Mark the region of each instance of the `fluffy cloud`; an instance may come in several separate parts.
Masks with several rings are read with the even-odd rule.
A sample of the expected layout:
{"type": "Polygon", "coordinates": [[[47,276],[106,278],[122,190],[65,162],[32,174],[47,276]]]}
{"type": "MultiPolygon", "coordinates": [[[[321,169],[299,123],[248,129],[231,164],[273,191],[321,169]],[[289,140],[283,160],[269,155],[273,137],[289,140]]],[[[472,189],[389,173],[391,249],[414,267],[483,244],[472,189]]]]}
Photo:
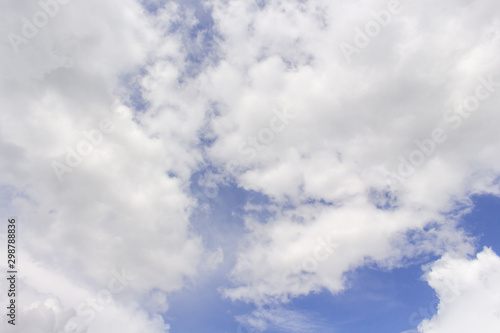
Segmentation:
{"type": "Polygon", "coordinates": [[[344,273],[370,261],[389,266],[399,265],[407,259],[422,253],[472,253],[468,240],[455,226],[464,206],[470,207],[469,196],[481,193],[498,194],[498,143],[495,122],[499,115],[495,107],[500,97],[499,69],[497,60],[499,24],[496,19],[499,8],[495,2],[439,3],[402,1],[388,24],[349,60],[339,47],[342,43],[355,43],[358,31],[376,21],[372,12],[390,11],[391,2],[334,2],[318,1],[270,1],[261,4],[231,1],[214,3],[213,16],[221,37],[222,62],[202,75],[201,81],[217,104],[218,114],[210,124],[216,141],[208,150],[213,163],[241,187],[268,195],[271,204],[260,208],[271,212],[271,217],[265,220],[250,211],[244,215],[248,232],[232,274],[236,287],[225,290],[228,297],[260,302],[300,295],[325,288],[335,293],[344,288],[344,273]],[[339,247],[321,262],[313,257],[321,238],[329,237],[339,247]],[[408,230],[421,235],[421,242],[405,241],[408,230]],[[303,268],[312,258],[319,263],[303,268]]]}
{"type": "Polygon", "coordinates": [[[426,333],[457,332],[457,333],[474,331],[489,332],[498,332],[500,328],[500,288],[498,284],[500,277],[500,257],[489,248],[485,248],[482,252],[478,253],[476,258],[470,259],[454,258],[447,255],[430,266],[425,277],[429,284],[436,292],[440,300],[437,313],[433,318],[423,321],[419,326],[419,332],[426,333]]]}
{"type": "MultiPolygon", "coordinates": [[[[71,331],[72,320],[83,320],[78,330],[92,332],[109,331],[110,322],[122,332],[165,332],[169,327],[155,314],[169,309],[165,293],[181,289],[199,274],[215,267],[221,260],[221,252],[212,253],[204,247],[202,238],[192,230],[188,218],[196,202],[189,194],[189,178],[201,160],[196,133],[204,123],[203,99],[196,99],[196,89],[179,87],[177,78],[181,77],[187,53],[182,44],[183,31],[171,32],[173,23],[186,19],[185,26],[193,25],[194,18],[172,3],[153,15],[135,1],[73,2],[57,6],[58,12],[26,42],[13,49],[11,44],[4,42],[1,46],[3,80],[1,84],[0,149],[2,156],[0,178],[4,216],[15,215],[18,219],[20,253],[23,289],[32,291],[19,301],[19,318],[34,318],[31,322],[21,319],[16,330],[52,332],[71,331]],[[139,278],[129,281],[122,292],[109,299],[113,276],[125,267],[139,278]],[[134,109],[138,83],[153,111],[142,119],[140,108],[134,109]],[[94,309],[85,303],[99,296],[94,309]]],[[[12,32],[22,36],[23,16],[30,20],[44,9],[36,1],[26,1],[21,4],[2,3],[2,13],[10,12],[0,31],[4,37],[12,32]]]]}

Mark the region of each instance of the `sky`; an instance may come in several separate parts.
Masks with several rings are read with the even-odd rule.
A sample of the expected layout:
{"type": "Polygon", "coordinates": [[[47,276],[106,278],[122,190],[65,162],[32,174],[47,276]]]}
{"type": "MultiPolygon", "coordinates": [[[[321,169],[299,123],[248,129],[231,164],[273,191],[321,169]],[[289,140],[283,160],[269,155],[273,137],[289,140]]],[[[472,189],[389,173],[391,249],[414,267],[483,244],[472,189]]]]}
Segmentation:
{"type": "Polygon", "coordinates": [[[76,332],[171,333],[359,333],[496,333],[500,331],[500,142],[498,133],[500,93],[500,4],[493,0],[418,1],[408,0],[211,0],[5,0],[0,3],[0,60],[0,248],[0,268],[7,276],[9,219],[16,219],[16,297],[8,296],[9,280],[0,279],[1,332],[60,333],[76,332]],[[5,308],[15,299],[15,326],[5,308]]]}

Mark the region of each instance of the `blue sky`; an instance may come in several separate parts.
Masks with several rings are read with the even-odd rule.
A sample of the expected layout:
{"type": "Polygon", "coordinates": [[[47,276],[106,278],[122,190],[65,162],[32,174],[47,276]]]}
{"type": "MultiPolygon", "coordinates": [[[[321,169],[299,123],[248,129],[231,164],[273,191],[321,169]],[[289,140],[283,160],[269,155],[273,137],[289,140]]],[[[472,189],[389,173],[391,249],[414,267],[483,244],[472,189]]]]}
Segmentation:
{"type": "MultiPolygon", "coordinates": [[[[339,294],[332,294],[326,291],[312,294],[295,299],[283,307],[301,313],[306,313],[312,324],[317,325],[314,332],[372,332],[397,333],[415,329],[422,319],[429,319],[436,314],[439,301],[434,291],[422,278],[422,266],[436,260],[436,256],[418,259],[404,267],[390,270],[374,266],[357,269],[347,274],[349,289],[339,294]]],[[[188,333],[203,331],[208,333],[225,332],[236,332],[239,326],[242,333],[250,330],[249,326],[243,326],[234,320],[235,316],[250,312],[256,308],[242,302],[233,302],[223,299],[217,290],[222,282],[227,283],[225,275],[203,277],[203,282],[170,297],[172,309],[167,317],[174,330],[188,333]]],[[[200,199],[209,204],[213,212],[204,218],[196,218],[198,229],[207,234],[239,234],[243,228],[241,219],[231,217],[231,212],[239,212],[244,204],[253,195],[234,187],[224,186],[215,201],[200,194],[200,199]],[[219,221],[213,228],[223,228],[213,232],[208,225],[202,226],[198,224],[209,223],[210,219],[219,221]]],[[[474,239],[474,245],[478,251],[487,246],[499,254],[500,240],[496,231],[499,227],[498,220],[500,213],[500,199],[495,196],[479,196],[473,198],[473,207],[471,212],[463,217],[459,225],[474,239]]],[[[284,332],[283,329],[271,327],[263,332],[276,333],[284,332]]],[[[229,239],[224,241],[219,239],[216,244],[235,243],[229,239]]],[[[201,188],[195,187],[192,191],[200,193],[201,188]]]]}
{"type": "MultiPolygon", "coordinates": [[[[500,209],[500,141],[498,135],[500,92],[500,6],[497,1],[361,0],[355,2],[322,0],[188,0],[28,0],[2,3],[0,61],[0,221],[14,215],[19,222],[19,274],[18,323],[15,328],[2,318],[2,332],[234,333],[354,333],[359,332],[410,333],[500,332],[500,250],[498,237],[500,209]]],[[[0,244],[8,240],[7,231],[0,224],[0,244]]],[[[0,291],[0,304],[11,301],[0,291]]]]}

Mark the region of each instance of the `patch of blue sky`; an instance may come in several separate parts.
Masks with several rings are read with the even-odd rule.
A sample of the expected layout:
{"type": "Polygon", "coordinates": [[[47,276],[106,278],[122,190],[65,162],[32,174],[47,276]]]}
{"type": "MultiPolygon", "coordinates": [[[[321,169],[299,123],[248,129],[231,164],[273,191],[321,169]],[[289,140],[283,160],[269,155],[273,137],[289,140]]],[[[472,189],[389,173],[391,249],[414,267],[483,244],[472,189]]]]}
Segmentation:
{"type": "MultiPolygon", "coordinates": [[[[318,313],[329,322],[333,332],[341,333],[345,332],[398,333],[415,329],[422,320],[431,318],[436,312],[439,301],[434,292],[422,278],[422,265],[437,260],[436,256],[428,255],[413,260],[410,266],[390,270],[385,270],[374,267],[364,267],[347,274],[348,288],[344,292],[337,295],[332,295],[328,292],[309,295],[293,301],[292,306],[296,308],[318,313]]],[[[474,207],[471,213],[463,217],[460,227],[464,229],[469,236],[475,237],[477,251],[481,251],[484,246],[491,247],[498,255],[500,248],[500,198],[492,196],[478,196],[473,198],[474,207]]],[[[410,240],[414,238],[410,231],[409,236],[410,240]]]]}
{"type": "Polygon", "coordinates": [[[215,65],[220,61],[220,57],[217,46],[217,35],[213,28],[213,22],[206,25],[199,23],[188,29],[186,39],[184,42],[187,52],[186,61],[186,66],[179,80],[180,83],[191,78],[198,76],[206,67],[215,65]]]}
{"type": "Polygon", "coordinates": [[[169,300],[170,308],[164,317],[166,322],[170,324],[172,332],[195,333],[243,333],[238,331],[239,324],[235,321],[235,316],[245,313],[249,313],[253,310],[253,306],[240,302],[233,302],[227,299],[222,298],[218,290],[221,280],[225,276],[216,275],[206,277],[204,280],[191,287],[180,292],[169,294],[169,300]]]}
{"type": "MultiPolygon", "coordinates": [[[[186,1],[176,0],[180,7],[180,15],[181,19],[173,23],[166,32],[168,34],[179,33],[182,37],[183,45],[187,53],[185,60],[185,67],[178,80],[182,83],[199,75],[206,66],[213,65],[219,61],[217,43],[216,39],[221,37],[216,32],[210,6],[204,5],[202,1],[196,0],[188,0],[186,1]],[[186,18],[192,14],[196,17],[196,23],[193,25],[189,25],[185,22],[192,22],[186,18]]],[[[156,3],[153,5],[149,3],[143,5],[147,8],[152,8],[156,12],[160,6],[156,3]]]]}
{"type": "Polygon", "coordinates": [[[491,247],[496,254],[500,255],[500,198],[490,195],[482,196],[475,196],[472,198],[474,209],[467,215],[463,219],[459,226],[465,230],[468,235],[475,238],[475,245],[477,250],[481,251],[483,247],[491,247]]]}
{"type": "MultiPolygon", "coordinates": [[[[244,225],[244,216],[249,214],[245,209],[247,203],[257,206],[261,205],[265,206],[269,204],[269,198],[255,191],[248,191],[231,182],[225,183],[210,178],[210,173],[214,169],[206,169],[201,172],[197,172],[192,176],[190,190],[198,202],[196,210],[192,212],[190,221],[195,229],[202,235],[209,246],[213,246],[220,245],[224,251],[227,249],[230,253],[234,253],[237,249],[238,245],[237,241],[243,237],[245,232],[244,225]]],[[[259,211],[257,214],[259,219],[264,221],[272,217],[273,212],[267,211],[259,211]]]]}
{"type": "Polygon", "coordinates": [[[120,95],[123,103],[127,106],[133,109],[135,112],[142,113],[146,112],[149,107],[149,102],[144,98],[143,93],[143,89],[140,81],[143,76],[146,75],[146,68],[141,68],[134,72],[122,75],[120,79],[121,83],[121,88],[123,91],[120,95]]]}
{"type": "MultiPolygon", "coordinates": [[[[318,328],[318,332],[327,332],[350,333],[355,332],[386,333],[397,333],[414,330],[422,320],[431,318],[436,312],[438,300],[433,289],[422,279],[423,271],[421,266],[439,259],[434,255],[425,255],[409,262],[405,267],[389,270],[371,265],[359,268],[347,274],[347,289],[341,293],[334,295],[326,291],[297,298],[285,305],[283,309],[303,313],[312,313],[311,318],[321,318],[321,324],[318,328]]],[[[219,186],[216,198],[205,199],[210,208],[209,214],[200,214],[192,219],[195,226],[212,246],[221,245],[225,255],[225,261],[220,269],[204,279],[201,283],[187,290],[177,293],[170,299],[171,309],[168,313],[168,319],[175,331],[189,332],[238,332],[238,326],[241,333],[248,329],[242,327],[235,321],[235,317],[249,314],[257,308],[242,302],[233,302],[223,299],[220,293],[215,291],[219,287],[230,284],[228,274],[236,258],[235,254],[238,248],[237,240],[245,233],[243,221],[244,207],[247,202],[266,205],[270,203],[269,198],[253,192],[248,192],[233,185],[219,186]]],[[[474,208],[470,214],[464,216],[460,226],[471,236],[476,236],[476,247],[479,252],[483,246],[492,247],[494,251],[499,252],[500,242],[498,235],[500,230],[500,199],[492,196],[473,197],[474,208]]],[[[282,328],[271,325],[263,333],[283,332],[282,328]]],[[[410,232],[408,236],[410,241],[418,242],[418,234],[410,232]]],[[[196,185],[193,190],[201,191],[196,185]]],[[[263,221],[266,216],[260,216],[263,221]]]]}
{"type": "Polygon", "coordinates": [[[385,210],[392,210],[398,207],[398,198],[392,192],[385,190],[379,190],[372,188],[370,191],[370,199],[373,204],[378,208],[376,209],[385,210]]]}
{"type": "Polygon", "coordinates": [[[169,301],[170,309],[165,315],[165,321],[170,324],[173,332],[196,333],[200,332],[211,333],[237,333],[239,324],[234,318],[239,315],[249,313],[255,308],[251,305],[240,302],[234,302],[223,298],[219,290],[221,286],[230,285],[229,274],[236,260],[237,249],[241,246],[239,241],[245,233],[243,216],[245,204],[249,202],[260,203],[267,202],[267,198],[256,192],[244,190],[233,185],[218,184],[216,195],[208,197],[203,194],[204,188],[196,180],[203,176],[203,171],[192,176],[191,190],[198,200],[198,209],[189,217],[195,231],[203,236],[204,242],[211,251],[220,246],[224,253],[224,261],[215,272],[209,272],[198,278],[194,284],[177,293],[169,294],[169,301]]]}
{"type": "Polygon", "coordinates": [[[405,268],[394,269],[390,271],[369,267],[360,268],[346,275],[348,283],[345,291],[336,295],[326,292],[305,296],[293,301],[292,306],[298,310],[305,309],[316,312],[326,321],[332,332],[345,333],[350,332],[391,333],[399,333],[416,327],[420,321],[433,315],[437,300],[432,289],[421,279],[422,272],[419,264],[405,268]]]}
{"type": "Polygon", "coordinates": [[[166,1],[154,0],[141,0],[140,2],[143,7],[144,8],[145,8],[147,12],[154,15],[157,14],[158,10],[162,8],[164,5],[166,1]]]}

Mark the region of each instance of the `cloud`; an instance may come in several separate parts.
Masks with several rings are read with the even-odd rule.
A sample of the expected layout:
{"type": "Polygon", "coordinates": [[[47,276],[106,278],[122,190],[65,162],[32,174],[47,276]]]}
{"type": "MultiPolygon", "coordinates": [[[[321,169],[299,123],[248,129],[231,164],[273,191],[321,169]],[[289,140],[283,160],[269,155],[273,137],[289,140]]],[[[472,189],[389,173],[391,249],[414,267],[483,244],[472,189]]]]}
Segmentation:
{"type": "Polygon", "coordinates": [[[238,332],[263,332],[271,330],[281,332],[305,333],[308,332],[317,332],[320,327],[320,323],[321,321],[312,314],[304,313],[273,306],[260,308],[247,315],[237,316],[236,319],[240,324],[238,327],[238,332]]]}
{"type": "Polygon", "coordinates": [[[339,47],[342,41],[351,41],[360,27],[373,20],[372,12],[387,9],[388,2],[335,3],[318,1],[267,2],[261,6],[254,3],[214,2],[213,16],[220,35],[221,62],[201,75],[200,80],[217,106],[217,115],[210,124],[215,140],[208,150],[209,157],[220,173],[228,176],[244,189],[261,193],[269,197],[271,217],[265,219],[248,211],[244,216],[248,233],[231,276],[235,285],[224,292],[230,298],[262,302],[293,297],[324,289],[337,293],[345,287],[344,273],[370,262],[391,267],[422,253],[473,253],[469,241],[455,226],[461,210],[470,208],[470,195],[490,193],[498,196],[498,142],[492,139],[497,131],[493,123],[499,116],[495,106],[499,100],[498,64],[495,59],[498,48],[498,25],[494,18],[499,9],[495,3],[445,3],[436,4],[401,1],[402,11],[348,64],[339,47]],[[320,237],[330,237],[341,246],[326,260],[310,271],[302,269],[304,260],[313,256],[320,237]],[[295,115],[293,120],[267,144],[271,122],[277,111],[295,115]],[[488,88],[493,89],[474,111],[471,103],[476,91],[486,92],[488,88]],[[403,241],[409,231],[424,234],[422,243],[403,241]],[[405,173],[405,160],[414,164],[411,176],[405,173]],[[456,129],[456,118],[460,116],[461,124],[456,129]],[[455,47],[454,40],[464,40],[455,47]]]}
{"type": "Polygon", "coordinates": [[[484,332],[497,332],[500,328],[500,289],[497,282],[500,277],[500,257],[489,248],[485,248],[472,259],[454,258],[450,256],[446,256],[434,263],[429,267],[425,277],[431,287],[435,290],[440,301],[437,314],[430,319],[423,321],[419,326],[419,332],[426,333],[453,332],[469,332],[473,330],[484,332]]]}
{"type": "MultiPolygon", "coordinates": [[[[171,32],[171,26],[182,16],[179,6],[169,4],[153,16],[135,1],[73,1],[59,7],[59,12],[26,43],[20,46],[17,54],[7,42],[0,46],[3,74],[1,97],[0,152],[2,156],[0,181],[5,212],[16,215],[19,225],[19,239],[23,288],[32,292],[20,303],[19,318],[34,318],[32,322],[21,320],[17,328],[43,332],[69,331],[72,318],[85,319],[81,329],[97,332],[119,324],[124,332],[152,331],[163,332],[169,328],[156,313],[167,311],[168,305],[161,295],[182,289],[200,274],[214,268],[221,262],[222,252],[205,248],[202,238],[190,226],[189,215],[196,203],[189,190],[189,180],[201,160],[196,133],[204,123],[203,99],[197,100],[195,89],[179,86],[177,79],[182,74],[186,53],[182,46],[182,32],[171,32]],[[147,115],[130,103],[125,78],[128,74],[140,83],[152,111],[147,115]],[[127,282],[125,289],[108,302],[113,275],[125,267],[141,278],[127,282]],[[97,296],[98,311],[86,303],[97,296]],[[101,122],[106,121],[111,129],[103,132],[101,122]],[[88,323],[89,315],[93,310],[96,316],[88,323]],[[143,305],[131,300],[145,300],[143,305]],[[191,110],[191,115],[184,114],[183,110],[191,110]],[[61,169],[54,171],[54,162],[61,169]]],[[[41,10],[36,0],[14,5],[2,4],[2,11],[11,14],[1,29],[2,36],[22,29],[23,17],[41,10]]],[[[188,26],[194,22],[193,18],[184,23],[188,26]]]]}

